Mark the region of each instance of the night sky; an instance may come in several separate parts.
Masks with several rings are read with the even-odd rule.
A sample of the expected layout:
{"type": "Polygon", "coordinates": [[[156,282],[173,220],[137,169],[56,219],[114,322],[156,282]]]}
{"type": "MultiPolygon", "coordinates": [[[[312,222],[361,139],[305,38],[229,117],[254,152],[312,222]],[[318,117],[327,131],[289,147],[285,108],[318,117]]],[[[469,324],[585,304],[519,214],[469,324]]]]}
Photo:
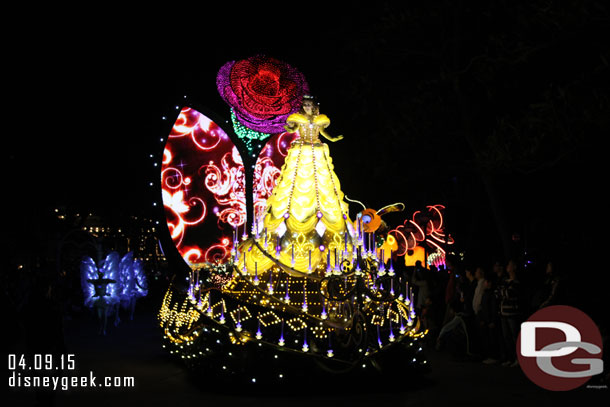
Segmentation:
{"type": "Polygon", "coordinates": [[[228,119],[228,110],[215,89],[216,72],[225,62],[263,53],[285,61],[301,69],[331,122],[330,133],[346,137],[330,149],[344,193],[374,208],[402,200],[409,213],[431,203],[447,204],[450,225],[464,249],[477,253],[502,251],[483,174],[488,175],[508,234],[520,233],[541,250],[584,246],[590,237],[585,225],[596,217],[596,197],[601,187],[591,154],[600,148],[596,141],[608,131],[608,10],[599,3],[551,4],[547,10],[539,3],[509,5],[497,2],[418,4],[380,2],[376,7],[329,10],[322,6],[282,9],[210,10],[186,8],[163,11],[152,21],[142,11],[133,16],[104,9],[95,19],[87,12],[80,18],[27,18],[9,43],[11,74],[4,78],[15,91],[5,115],[8,164],[4,176],[9,206],[9,228],[25,242],[41,214],[57,205],[115,215],[159,213],[151,205],[160,199],[158,188],[159,170],[152,165],[162,152],[161,137],[166,137],[178,111],[174,108],[193,101],[228,119]]]}

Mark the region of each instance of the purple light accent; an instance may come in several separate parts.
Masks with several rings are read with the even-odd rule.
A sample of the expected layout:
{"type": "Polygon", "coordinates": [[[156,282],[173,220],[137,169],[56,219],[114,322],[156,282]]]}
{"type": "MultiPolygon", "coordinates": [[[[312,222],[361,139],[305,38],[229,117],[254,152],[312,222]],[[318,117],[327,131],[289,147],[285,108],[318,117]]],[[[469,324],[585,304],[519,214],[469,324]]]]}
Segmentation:
{"type": "Polygon", "coordinates": [[[317,214],[318,219],[321,219],[323,217],[323,213],[320,211],[318,211],[317,214]]]}
{"type": "Polygon", "coordinates": [[[290,216],[288,212],[286,213],[282,216],[286,219],[288,219],[290,216]]]}
{"type": "Polygon", "coordinates": [[[319,248],[319,249],[322,253],[323,251],[324,253],[325,247],[324,245],[320,245],[319,248]]]}

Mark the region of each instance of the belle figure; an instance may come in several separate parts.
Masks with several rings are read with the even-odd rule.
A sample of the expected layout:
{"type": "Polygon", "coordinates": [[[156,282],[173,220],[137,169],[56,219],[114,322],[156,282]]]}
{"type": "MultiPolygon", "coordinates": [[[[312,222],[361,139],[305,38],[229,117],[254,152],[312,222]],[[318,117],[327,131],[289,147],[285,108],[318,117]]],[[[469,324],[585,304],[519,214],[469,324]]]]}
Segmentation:
{"type": "Polygon", "coordinates": [[[254,222],[253,237],[245,241],[239,246],[236,263],[242,274],[249,275],[255,284],[263,282],[273,288],[273,281],[278,281],[278,273],[284,272],[293,277],[318,280],[331,273],[340,274],[343,261],[351,261],[357,239],[348,212],[348,208],[330,157],[328,145],[320,141],[319,135],[332,142],[342,140],[342,136],[332,137],[325,131],[331,122],[326,115],[319,113],[319,108],[313,97],[305,95],[300,112],[289,115],[285,129],[298,135],[290,146],[277,183],[267,202],[266,209],[262,216],[254,222]]]}

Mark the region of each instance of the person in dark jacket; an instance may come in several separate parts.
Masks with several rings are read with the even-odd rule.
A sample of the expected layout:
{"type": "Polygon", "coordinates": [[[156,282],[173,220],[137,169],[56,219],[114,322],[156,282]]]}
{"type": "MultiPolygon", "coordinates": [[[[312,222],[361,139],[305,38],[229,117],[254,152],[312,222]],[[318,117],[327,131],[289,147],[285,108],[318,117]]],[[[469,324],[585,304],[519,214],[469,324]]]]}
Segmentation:
{"type": "Polygon", "coordinates": [[[452,256],[448,256],[446,262],[447,271],[448,279],[446,283],[445,290],[445,294],[444,298],[446,307],[442,324],[443,326],[453,318],[452,306],[450,305],[458,300],[458,293],[457,280],[458,274],[457,259],[452,256]]]}
{"type": "Polygon", "coordinates": [[[546,276],[545,282],[541,294],[541,302],[538,306],[538,309],[553,305],[560,304],[564,301],[563,290],[563,282],[560,276],[557,272],[553,262],[549,261],[546,266],[545,272],[546,276]]]}
{"type": "Polygon", "coordinates": [[[502,331],[506,353],[506,360],[501,364],[505,366],[517,367],[518,363],[516,355],[516,343],[520,327],[523,317],[523,296],[521,284],[517,278],[517,266],[515,261],[511,260],[506,267],[507,277],[500,288],[500,311],[502,331]]]}
{"type": "Polygon", "coordinates": [[[475,290],[477,285],[477,281],[475,277],[473,268],[466,266],[464,276],[460,282],[461,299],[463,310],[467,317],[471,318],[474,314],[473,305],[473,301],[475,290]]]}
{"type": "Polygon", "coordinates": [[[502,337],[500,332],[501,328],[499,310],[499,306],[495,292],[495,285],[492,278],[486,278],[483,283],[485,287],[482,296],[480,309],[477,315],[477,321],[479,328],[479,334],[481,341],[481,351],[483,359],[483,363],[488,364],[493,364],[498,363],[500,356],[500,340],[502,337]]]}

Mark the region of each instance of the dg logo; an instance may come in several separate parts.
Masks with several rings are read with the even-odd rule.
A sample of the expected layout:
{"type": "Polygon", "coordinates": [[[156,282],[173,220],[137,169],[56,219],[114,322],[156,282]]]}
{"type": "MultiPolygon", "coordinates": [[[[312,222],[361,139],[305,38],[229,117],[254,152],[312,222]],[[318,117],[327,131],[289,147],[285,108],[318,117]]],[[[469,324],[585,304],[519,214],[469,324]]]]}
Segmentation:
{"type": "Polygon", "coordinates": [[[584,384],[593,376],[603,372],[602,349],[602,339],[599,329],[590,317],[576,308],[558,305],[544,308],[533,314],[527,321],[522,323],[520,333],[517,342],[517,353],[520,366],[527,377],[540,387],[555,391],[565,391],[574,389],[584,384]]]}

